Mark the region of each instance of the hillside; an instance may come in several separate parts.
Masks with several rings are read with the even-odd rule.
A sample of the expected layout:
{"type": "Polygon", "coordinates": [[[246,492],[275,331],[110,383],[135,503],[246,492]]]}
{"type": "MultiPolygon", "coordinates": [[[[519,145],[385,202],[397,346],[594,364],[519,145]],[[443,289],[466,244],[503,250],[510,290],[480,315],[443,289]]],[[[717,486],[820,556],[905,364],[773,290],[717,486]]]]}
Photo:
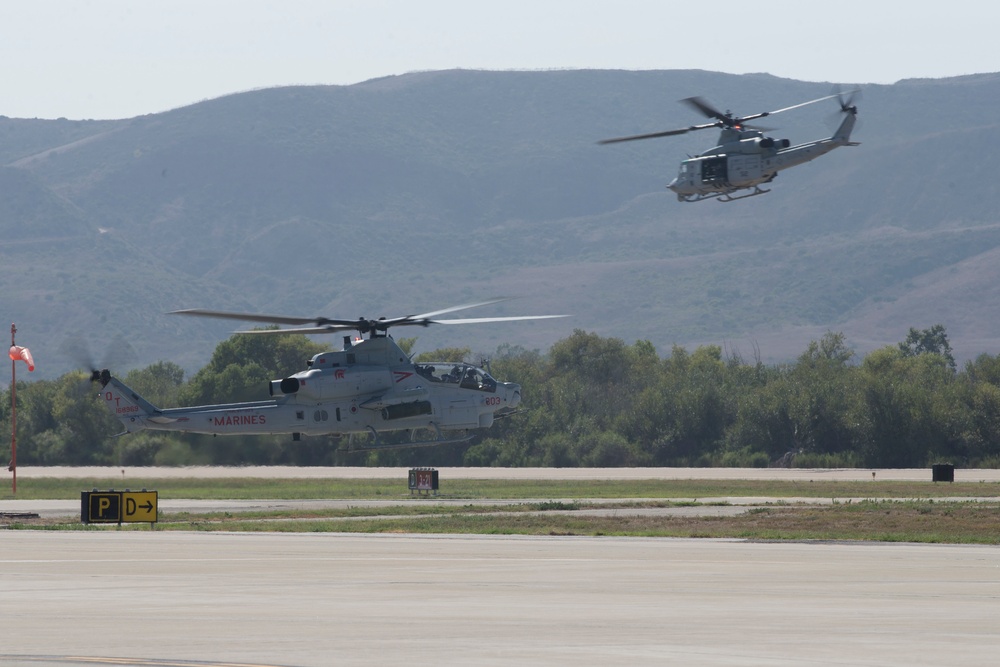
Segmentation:
{"type": "MultiPolygon", "coordinates": [[[[419,330],[418,351],[459,344],[487,354],[504,342],[542,349],[578,328],[627,340],[649,339],[665,354],[672,344],[719,343],[773,362],[791,359],[827,330],[842,331],[859,352],[904,339],[908,328],[945,324],[958,359],[1000,350],[997,301],[1000,195],[990,164],[999,142],[994,111],[1000,98],[1000,74],[864,86],[856,148],[846,148],[778,176],[771,194],[737,203],[680,204],[665,188],[683,157],[713,145],[714,131],[630,144],[597,146],[600,138],[685,126],[701,120],[676,100],[698,94],[741,115],[778,108],[830,93],[831,84],[794,81],[761,74],[736,76],[700,71],[587,71],[517,72],[443,71],[384,78],[350,86],[288,87],[236,94],[163,113],[119,121],[27,120],[0,117],[0,250],[4,267],[0,306],[35,353],[39,377],[56,377],[74,366],[60,348],[77,335],[98,352],[119,336],[128,339],[136,351],[132,366],[170,359],[193,371],[202,365],[232,326],[164,315],[168,310],[195,307],[337,317],[396,316],[507,294],[525,297],[472,315],[572,313],[572,320],[419,330]]],[[[831,105],[818,104],[768,119],[776,135],[796,143],[830,135],[831,105]]]]}

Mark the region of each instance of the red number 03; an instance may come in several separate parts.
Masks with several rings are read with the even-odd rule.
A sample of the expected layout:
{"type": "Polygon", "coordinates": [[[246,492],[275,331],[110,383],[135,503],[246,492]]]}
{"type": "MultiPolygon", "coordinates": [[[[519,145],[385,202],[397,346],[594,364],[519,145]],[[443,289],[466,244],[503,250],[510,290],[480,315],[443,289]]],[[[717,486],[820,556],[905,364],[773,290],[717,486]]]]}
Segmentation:
{"type": "Polygon", "coordinates": [[[485,404],[489,406],[494,405],[499,405],[502,401],[500,397],[487,397],[485,400],[485,404]]]}

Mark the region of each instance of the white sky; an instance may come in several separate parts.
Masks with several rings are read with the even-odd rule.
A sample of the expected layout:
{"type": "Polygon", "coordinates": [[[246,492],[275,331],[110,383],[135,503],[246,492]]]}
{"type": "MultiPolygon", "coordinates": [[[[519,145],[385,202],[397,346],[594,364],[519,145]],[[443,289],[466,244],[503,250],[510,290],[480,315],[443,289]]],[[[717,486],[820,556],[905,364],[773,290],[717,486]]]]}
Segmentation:
{"type": "Polygon", "coordinates": [[[667,0],[336,0],[5,0],[0,5],[0,115],[25,118],[122,118],[158,112],[238,91],[292,84],[349,84],[380,76],[424,70],[454,69],[525,70],[598,68],[640,70],[693,68],[734,73],[763,72],[799,80],[850,83],[890,83],[908,77],[941,77],[1000,71],[1000,50],[996,36],[1000,21],[1000,1],[953,0],[943,3],[866,0],[675,1],[667,0]]]}

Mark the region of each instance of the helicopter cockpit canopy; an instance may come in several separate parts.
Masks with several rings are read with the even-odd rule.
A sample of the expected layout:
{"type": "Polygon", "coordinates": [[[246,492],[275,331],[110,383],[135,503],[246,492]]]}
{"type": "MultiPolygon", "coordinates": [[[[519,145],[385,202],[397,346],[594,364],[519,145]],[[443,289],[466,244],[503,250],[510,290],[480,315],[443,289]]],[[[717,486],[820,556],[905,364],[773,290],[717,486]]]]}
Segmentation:
{"type": "Polygon", "coordinates": [[[496,392],[497,382],[485,370],[465,363],[445,362],[429,362],[414,365],[419,375],[433,382],[453,384],[461,388],[470,389],[492,393],[496,392]]]}

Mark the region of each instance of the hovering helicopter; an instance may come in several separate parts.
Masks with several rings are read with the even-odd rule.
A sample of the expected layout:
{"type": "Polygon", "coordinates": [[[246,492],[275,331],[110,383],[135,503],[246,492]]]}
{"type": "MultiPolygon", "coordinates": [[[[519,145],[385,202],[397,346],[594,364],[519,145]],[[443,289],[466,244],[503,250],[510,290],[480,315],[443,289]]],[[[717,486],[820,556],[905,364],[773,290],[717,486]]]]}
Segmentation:
{"type": "Polygon", "coordinates": [[[445,444],[470,440],[469,430],[491,426],[495,418],[511,415],[522,400],[520,384],[496,381],[485,369],[464,363],[447,362],[413,363],[387,332],[392,327],[440,324],[470,324],[560,318],[566,315],[549,315],[452,319],[435,319],[440,315],[507,300],[495,299],[415,315],[393,318],[345,320],[238,313],[196,309],[176,311],[172,314],[297,326],[281,329],[258,329],[234,333],[260,335],[288,334],[319,334],[356,331],[367,340],[345,335],[343,349],[317,354],[307,362],[308,369],[269,383],[270,400],[164,409],[155,407],[106,370],[93,371],[91,379],[102,386],[100,397],[128,433],[145,429],[223,435],[291,434],[296,442],[301,436],[371,434],[374,445],[355,449],[381,449],[445,444]],[[382,444],[379,433],[410,430],[410,441],[400,445],[382,444]],[[431,439],[415,440],[417,432],[433,432],[431,439]]]}
{"type": "Polygon", "coordinates": [[[680,100],[715,121],[667,131],[607,139],[597,143],[606,144],[679,135],[700,129],[721,128],[718,144],[700,155],[681,162],[678,176],[667,185],[681,202],[694,202],[715,198],[724,203],[767,193],[760,185],[771,182],[779,171],[808,162],[841,146],[858,146],[849,138],[857,120],[857,108],[854,103],[855,89],[846,99],[841,92],[776,110],[737,118],[730,112],[722,113],[699,96],[680,100]],[[844,119],[831,137],[792,146],[788,139],[776,139],[764,136],[764,128],[755,128],[747,122],[837,97],[844,119]],[[747,194],[732,195],[742,190],[750,190],[747,194]]]}

